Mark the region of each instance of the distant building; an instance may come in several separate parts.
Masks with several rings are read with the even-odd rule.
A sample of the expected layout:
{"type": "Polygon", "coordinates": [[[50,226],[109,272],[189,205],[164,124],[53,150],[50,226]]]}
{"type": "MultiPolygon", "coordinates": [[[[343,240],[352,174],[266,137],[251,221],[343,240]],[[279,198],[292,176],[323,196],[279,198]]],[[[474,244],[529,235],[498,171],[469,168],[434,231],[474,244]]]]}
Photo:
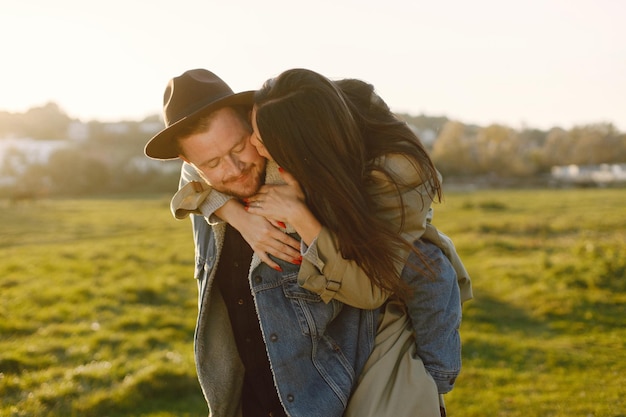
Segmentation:
{"type": "Polygon", "coordinates": [[[60,149],[65,148],[72,144],[65,140],[37,140],[28,138],[10,139],[0,139],[0,165],[5,164],[7,158],[11,158],[14,155],[19,154],[23,156],[21,160],[25,163],[30,164],[40,163],[42,164],[47,163],[52,153],[60,149]]]}
{"type": "Polygon", "coordinates": [[[123,122],[107,122],[101,124],[103,131],[107,133],[116,134],[121,135],[128,134],[130,130],[130,124],[123,122]]]}
{"type": "Polygon", "coordinates": [[[423,144],[427,146],[432,146],[435,141],[437,137],[437,133],[431,129],[420,129],[411,123],[407,123],[408,127],[415,133],[423,144]]]}
{"type": "Polygon", "coordinates": [[[551,172],[552,182],[556,185],[591,186],[605,186],[621,184],[626,184],[626,163],[622,164],[579,165],[557,166],[553,166],[551,172]]]}
{"type": "Polygon", "coordinates": [[[161,161],[150,159],[144,156],[139,156],[132,158],[126,166],[142,173],[148,173],[152,171],[155,171],[163,173],[175,173],[179,172],[181,168],[182,160],[178,159],[163,161],[161,161]]]}
{"type": "Polygon", "coordinates": [[[68,139],[73,141],[80,142],[87,141],[85,140],[89,139],[90,132],[89,128],[87,124],[79,121],[72,121],[68,127],[67,134],[68,139]]]}
{"type": "Polygon", "coordinates": [[[140,132],[150,134],[155,134],[164,128],[165,126],[163,122],[147,122],[145,121],[140,123],[139,128],[140,132]]]}
{"type": "Polygon", "coordinates": [[[0,139],[0,186],[13,186],[30,165],[39,164],[46,164],[53,152],[70,146],[71,142],[60,140],[36,140],[28,138],[12,139],[0,139]]]}

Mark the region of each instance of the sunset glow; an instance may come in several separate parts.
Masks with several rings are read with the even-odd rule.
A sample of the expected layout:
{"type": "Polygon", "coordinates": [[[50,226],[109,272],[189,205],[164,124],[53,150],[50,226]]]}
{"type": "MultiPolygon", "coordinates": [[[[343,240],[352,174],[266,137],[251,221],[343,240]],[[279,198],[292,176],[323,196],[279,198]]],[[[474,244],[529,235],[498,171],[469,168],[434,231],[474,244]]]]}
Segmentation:
{"type": "Polygon", "coordinates": [[[257,88],[266,79],[290,67],[309,67],[332,78],[355,77],[372,82],[394,110],[414,114],[443,115],[468,123],[503,123],[517,128],[524,124],[540,128],[610,121],[622,130],[626,130],[626,24],[626,3],[613,0],[499,2],[495,0],[430,2],[393,0],[381,2],[348,0],[296,3],[284,0],[222,2],[186,0],[180,2],[115,0],[94,3],[75,0],[28,0],[3,3],[0,15],[0,38],[2,42],[2,64],[0,68],[0,111],[20,112],[53,100],[72,117],[87,120],[139,119],[159,112],[166,80],[192,68],[210,68],[237,90],[257,88]]]}

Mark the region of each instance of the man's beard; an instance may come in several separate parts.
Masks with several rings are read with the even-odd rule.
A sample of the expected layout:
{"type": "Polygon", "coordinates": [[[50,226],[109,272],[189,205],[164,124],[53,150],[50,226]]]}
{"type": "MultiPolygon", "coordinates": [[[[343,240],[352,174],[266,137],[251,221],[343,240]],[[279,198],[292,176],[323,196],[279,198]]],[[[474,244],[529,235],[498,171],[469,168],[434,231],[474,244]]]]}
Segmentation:
{"type": "Polygon", "coordinates": [[[219,187],[214,187],[215,190],[227,195],[240,199],[244,199],[252,196],[256,194],[264,183],[265,179],[265,168],[261,171],[256,171],[257,166],[255,164],[243,175],[248,176],[256,172],[256,176],[248,178],[244,184],[230,184],[237,181],[229,181],[223,184],[219,187]]]}
{"type": "Polygon", "coordinates": [[[243,199],[251,197],[257,193],[263,184],[263,179],[264,175],[260,175],[259,178],[255,179],[255,186],[246,187],[248,186],[240,187],[231,187],[227,186],[222,190],[217,190],[223,193],[234,197],[239,199],[243,199]]]}

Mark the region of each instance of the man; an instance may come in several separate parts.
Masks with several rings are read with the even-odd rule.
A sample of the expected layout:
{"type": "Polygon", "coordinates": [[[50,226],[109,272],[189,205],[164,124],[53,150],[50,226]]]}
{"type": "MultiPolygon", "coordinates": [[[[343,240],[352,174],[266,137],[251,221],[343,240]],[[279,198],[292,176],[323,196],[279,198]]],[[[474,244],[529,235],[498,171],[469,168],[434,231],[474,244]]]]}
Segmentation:
{"type": "MultiPolygon", "coordinates": [[[[201,215],[193,214],[192,220],[196,250],[195,276],[199,286],[199,309],[195,340],[196,365],[201,386],[212,417],[257,416],[341,416],[356,380],[373,346],[378,314],[377,310],[361,310],[333,301],[326,305],[318,296],[300,288],[296,280],[298,268],[299,244],[297,240],[267,223],[267,236],[250,246],[236,229],[222,222],[207,222],[201,215]],[[271,260],[267,254],[276,255],[271,260]]],[[[170,81],[164,94],[164,116],[166,127],[149,141],[145,149],[146,155],[157,160],[181,158],[194,168],[215,191],[241,199],[254,195],[263,182],[266,162],[250,143],[251,129],[245,117],[253,92],[235,94],[218,76],[206,70],[190,70],[170,81]]],[[[225,220],[237,227],[237,216],[225,220]]],[[[213,208],[216,215],[223,213],[218,206],[213,208]]],[[[251,216],[241,208],[240,216],[251,216]]],[[[226,196],[221,203],[230,204],[226,196]]],[[[268,222],[257,217],[256,221],[268,222]]]]}

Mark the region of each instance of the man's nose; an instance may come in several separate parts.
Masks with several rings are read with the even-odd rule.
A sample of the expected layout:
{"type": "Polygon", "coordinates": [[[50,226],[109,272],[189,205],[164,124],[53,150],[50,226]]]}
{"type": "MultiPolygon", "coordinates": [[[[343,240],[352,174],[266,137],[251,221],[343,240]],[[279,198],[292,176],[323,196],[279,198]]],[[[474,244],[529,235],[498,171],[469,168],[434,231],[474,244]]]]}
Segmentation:
{"type": "Polygon", "coordinates": [[[225,164],[228,177],[232,177],[240,175],[243,171],[244,164],[235,156],[230,155],[225,158],[225,164]]]}

